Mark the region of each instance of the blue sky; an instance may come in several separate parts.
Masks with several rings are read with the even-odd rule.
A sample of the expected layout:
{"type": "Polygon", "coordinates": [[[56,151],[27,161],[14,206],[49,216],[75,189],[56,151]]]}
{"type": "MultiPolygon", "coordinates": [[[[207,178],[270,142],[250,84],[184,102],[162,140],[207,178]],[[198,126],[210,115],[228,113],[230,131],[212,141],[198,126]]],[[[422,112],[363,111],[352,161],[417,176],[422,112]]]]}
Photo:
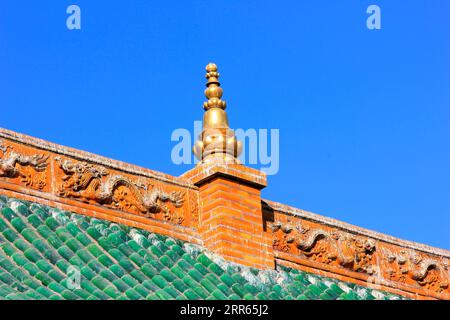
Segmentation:
{"type": "Polygon", "coordinates": [[[175,175],[190,169],[192,165],[176,165],[171,162],[171,132],[178,127],[193,130],[193,120],[200,120],[203,114],[204,66],[211,60],[218,64],[231,127],[238,128],[275,128],[280,130],[280,169],[278,174],[269,177],[269,185],[263,192],[264,197],[405,239],[450,249],[450,19],[450,2],[446,0],[392,1],[373,0],[313,1],[81,1],[24,1],[2,0],[0,4],[0,126],[37,137],[175,175]],[[71,3],[81,7],[81,30],[68,30],[66,26],[66,9],[71,3]],[[382,30],[368,30],[366,9],[371,3],[381,7],[382,30]]]}

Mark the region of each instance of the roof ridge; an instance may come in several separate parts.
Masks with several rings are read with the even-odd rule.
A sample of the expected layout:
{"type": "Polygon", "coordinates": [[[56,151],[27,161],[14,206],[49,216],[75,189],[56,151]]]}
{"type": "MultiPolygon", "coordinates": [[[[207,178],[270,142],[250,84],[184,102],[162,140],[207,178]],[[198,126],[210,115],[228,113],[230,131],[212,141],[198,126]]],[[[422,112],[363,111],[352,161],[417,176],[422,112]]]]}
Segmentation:
{"type": "Polygon", "coordinates": [[[262,199],[263,204],[265,203],[271,208],[284,213],[303,218],[303,219],[312,221],[337,228],[354,234],[363,235],[378,240],[397,245],[400,245],[408,248],[443,257],[450,258],[450,250],[443,249],[420,243],[402,239],[375,231],[348,223],[332,218],[327,217],[316,213],[266,199],[262,199]]]}
{"type": "Polygon", "coordinates": [[[198,189],[195,185],[186,180],[179,177],[157,171],[122,161],[98,155],[93,153],[54,143],[49,141],[13,131],[0,127],[0,138],[4,138],[40,149],[53,152],[57,154],[73,157],[78,160],[87,161],[110,168],[120,170],[127,173],[139,175],[191,189],[198,189]]]}

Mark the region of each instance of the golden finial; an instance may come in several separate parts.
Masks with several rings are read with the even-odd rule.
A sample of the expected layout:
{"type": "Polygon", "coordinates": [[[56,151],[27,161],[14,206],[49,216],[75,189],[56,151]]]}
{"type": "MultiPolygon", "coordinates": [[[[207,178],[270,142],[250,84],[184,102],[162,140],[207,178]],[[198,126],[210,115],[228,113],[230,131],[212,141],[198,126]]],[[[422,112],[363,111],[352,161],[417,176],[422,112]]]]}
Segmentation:
{"type": "Polygon", "coordinates": [[[214,107],[225,109],[226,105],[225,101],[221,100],[223,92],[222,88],[220,87],[220,83],[218,79],[220,75],[217,71],[217,66],[213,63],[209,63],[206,67],[207,74],[206,72],[207,85],[206,83],[207,88],[205,91],[205,95],[208,101],[204,103],[204,109],[207,110],[214,107]]]}
{"type": "Polygon", "coordinates": [[[203,163],[215,162],[236,163],[240,163],[237,159],[241,152],[242,146],[241,142],[236,140],[233,130],[229,128],[227,116],[225,111],[226,105],[225,101],[221,100],[223,91],[218,80],[220,74],[217,72],[218,68],[214,63],[209,63],[206,67],[206,77],[207,81],[206,86],[205,95],[208,100],[203,105],[205,112],[203,120],[203,130],[193,148],[194,155],[203,163]]]}

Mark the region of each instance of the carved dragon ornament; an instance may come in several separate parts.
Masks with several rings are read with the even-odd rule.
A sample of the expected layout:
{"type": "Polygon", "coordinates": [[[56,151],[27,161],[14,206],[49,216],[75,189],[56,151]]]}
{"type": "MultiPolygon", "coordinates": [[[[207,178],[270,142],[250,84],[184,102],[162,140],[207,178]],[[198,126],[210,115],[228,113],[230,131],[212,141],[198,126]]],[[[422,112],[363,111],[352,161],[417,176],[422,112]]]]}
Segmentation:
{"type": "Polygon", "coordinates": [[[383,273],[383,277],[391,281],[410,283],[416,283],[424,288],[438,293],[442,293],[449,288],[449,281],[450,273],[448,263],[443,259],[432,259],[418,252],[404,249],[396,251],[383,248],[383,253],[381,261],[381,269],[383,273]]]}
{"type": "Polygon", "coordinates": [[[356,272],[363,272],[372,275],[375,271],[373,267],[374,263],[375,242],[371,239],[362,238],[342,232],[336,231],[330,232],[320,229],[311,229],[298,223],[294,225],[289,222],[285,223],[275,222],[270,226],[274,236],[273,242],[275,250],[280,250],[286,252],[294,252],[293,248],[296,248],[298,253],[310,260],[321,263],[341,266],[356,272]]]}
{"type": "Polygon", "coordinates": [[[401,249],[397,251],[391,251],[385,247],[379,248],[375,240],[338,230],[329,231],[297,222],[294,224],[290,220],[282,222],[276,221],[269,225],[273,238],[273,249],[280,251],[298,255],[312,261],[341,267],[354,272],[365,273],[372,277],[381,277],[386,280],[403,283],[409,285],[420,286],[428,290],[441,293],[449,288],[449,279],[450,275],[448,263],[442,259],[426,256],[413,250],[401,249]]]}
{"type": "Polygon", "coordinates": [[[57,157],[55,159],[59,167],[66,174],[60,179],[62,180],[58,187],[58,194],[64,197],[75,198],[85,202],[110,206],[117,209],[146,215],[151,214],[162,213],[165,220],[177,224],[181,224],[184,220],[182,214],[175,209],[183,207],[184,201],[184,193],[179,191],[165,192],[149,183],[147,184],[132,181],[128,178],[120,175],[111,174],[107,169],[84,162],[77,162],[57,157]],[[170,210],[169,205],[170,204],[175,210],[170,210]]]}
{"type": "Polygon", "coordinates": [[[5,145],[0,142],[0,150],[1,154],[0,161],[0,177],[4,177],[13,179],[15,178],[19,178],[21,182],[25,184],[26,186],[41,190],[46,186],[46,178],[45,171],[47,167],[47,161],[49,157],[48,155],[40,154],[36,154],[29,156],[15,151],[13,147],[9,145],[5,145]]]}

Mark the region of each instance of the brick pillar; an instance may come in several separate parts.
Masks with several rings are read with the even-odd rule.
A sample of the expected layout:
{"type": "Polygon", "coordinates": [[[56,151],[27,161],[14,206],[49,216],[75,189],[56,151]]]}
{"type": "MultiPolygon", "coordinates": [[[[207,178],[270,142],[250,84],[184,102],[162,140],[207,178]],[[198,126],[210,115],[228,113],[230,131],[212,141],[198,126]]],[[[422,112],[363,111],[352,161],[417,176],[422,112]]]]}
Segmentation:
{"type": "Polygon", "coordinates": [[[260,171],[236,164],[214,164],[198,166],[184,174],[183,177],[189,179],[198,186],[200,191],[199,222],[199,232],[203,240],[205,247],[231,261],[245,265],[262,269],[274,268],[274,256],[268,233],[263,230],[263,218],[260,192],[266,185],[266,176],[260,171]]]}

